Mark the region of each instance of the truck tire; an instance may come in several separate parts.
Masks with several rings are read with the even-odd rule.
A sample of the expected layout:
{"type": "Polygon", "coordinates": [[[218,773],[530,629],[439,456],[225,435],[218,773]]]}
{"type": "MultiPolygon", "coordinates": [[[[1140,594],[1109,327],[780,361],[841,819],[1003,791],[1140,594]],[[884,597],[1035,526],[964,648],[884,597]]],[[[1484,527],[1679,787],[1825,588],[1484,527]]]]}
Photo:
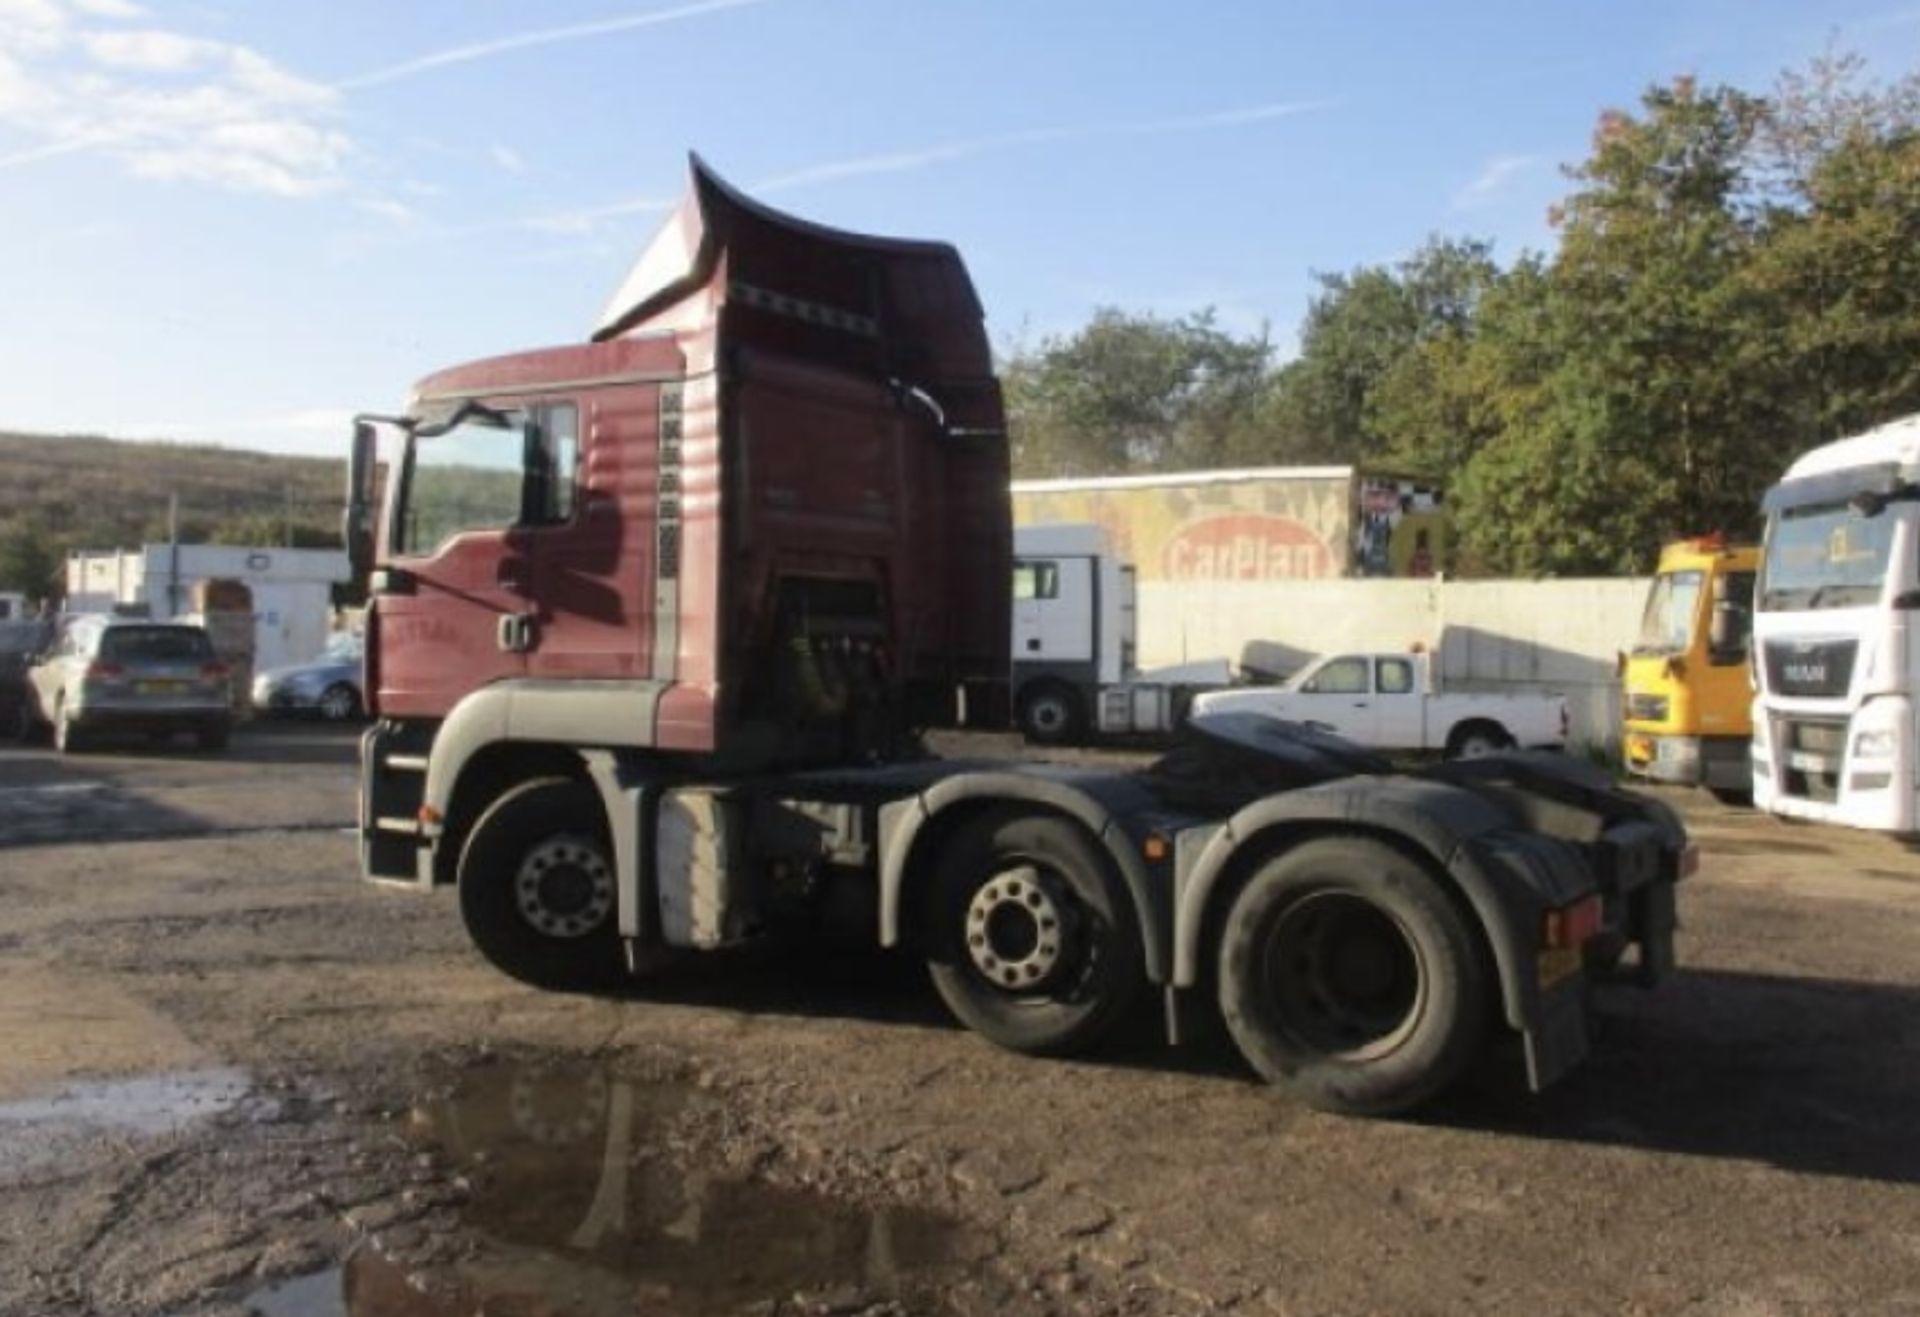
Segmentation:
{"type": "Polygon", "coordinates": [[[1490,1007],[1489,969],[1466,917],[1439,880],[1419,863],[1386,844],[1362,837],[1329,837],[1306,842],[1267,861],[1238,894],[1226,919],[1219,957],[1218,991],[1221,1012],[1242,1055],[1261,1076],[1322,1110],[1355,1115],[1385,1115],[1414,1108],[1447,1088],[1481,1053],[1490,1007]]]}
{"type": "Polygon", "coordinates": [[[1514,740],[1501,725],[1487,720],[1477,720],[1460,724],[1451,731],[1445,749],[1445,757],[1449,759],[1477,759],[1514,748],[1514,740]]]}
{"type": "Polygon", "coordinates": [[[1134,912],[1106,857],[1080,825],[1050,814],[1008,808],[979,817],[952,838],[936,870],[924,928],[931,978],[942,999],[963,1024],[1003,1047],[1030,1055],[1063,1055],[1087,1049],[1124,1017],[1144,983],[1142,946],[1134,912]]]}
{"type": "Polygon", "coordinates": [[[471,830],[461,853],[457,877],[461,915],[473,944],[489,962],[510,976],[539,988],[584,989],[617,982],[621,971],[614,858],[598,796],[589,785],[560,777],[523,783],[495,801],[471,830]]]}
{"type": "Polygon", "coordinates": [[[1083,733],[1085,720],[1080,698],[1070,686],[1056,681],[1043,681],[1030,686],[1021,694],[1018,710],[1020,728],[1028,740],[1038,744],[1051,745],[1065,744],[1079,738],[1083,733]]]}

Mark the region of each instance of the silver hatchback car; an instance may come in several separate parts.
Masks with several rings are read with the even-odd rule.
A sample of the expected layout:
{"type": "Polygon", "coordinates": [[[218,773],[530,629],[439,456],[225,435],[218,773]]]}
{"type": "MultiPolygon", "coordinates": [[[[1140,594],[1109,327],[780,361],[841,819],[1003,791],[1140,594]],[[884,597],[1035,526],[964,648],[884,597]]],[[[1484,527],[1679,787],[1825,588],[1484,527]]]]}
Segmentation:
{"type": "Polygon", "coordinates": [[[193,625],[81,616],[64,620],[52,649],[37,658],[27,671],[28,724],[51,729],[55,746],[64,753],[74,752],[101,734],[140,734],[161,742],[178,732],[192,732],[202,750],[220,749],[227,744],[233,719],[229,667],[217,657],[207,632],[193,625]]]}

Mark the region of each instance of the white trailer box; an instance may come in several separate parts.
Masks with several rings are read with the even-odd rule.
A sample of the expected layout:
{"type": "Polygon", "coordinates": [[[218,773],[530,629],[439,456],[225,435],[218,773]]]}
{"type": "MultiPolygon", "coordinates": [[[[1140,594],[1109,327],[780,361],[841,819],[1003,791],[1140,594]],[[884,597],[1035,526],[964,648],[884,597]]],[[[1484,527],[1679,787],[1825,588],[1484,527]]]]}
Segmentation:
{"type": "Polygon", "coordinates": [[[346,553],[334,550],[197,545],[150,544],[138,550],[72,553],[67,564],[67,610],[77,612],[108,612],[117,606],[144,605],[154,618],[182,617],[192,612],[195,583],[227,578],[245,583],[252,594],[255,629],[255,666],[258,671],[308,661],[321,651],[330,629],[333,587],[351,578],[346,553]]]}

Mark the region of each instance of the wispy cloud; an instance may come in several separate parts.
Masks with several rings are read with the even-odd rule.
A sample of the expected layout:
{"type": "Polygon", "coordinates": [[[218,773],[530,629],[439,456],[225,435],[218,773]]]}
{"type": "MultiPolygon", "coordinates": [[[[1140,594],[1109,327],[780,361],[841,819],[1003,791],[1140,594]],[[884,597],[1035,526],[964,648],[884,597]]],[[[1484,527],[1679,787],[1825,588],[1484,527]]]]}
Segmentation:
{"type": "Polygon", "coordinates": [[[568,42],[677,22],[710,14],[762,4],[769,0],[698,0],[684,5],[592,21],[531,30],[484,41],[445,48],[343,80],[337,85],[348,90],[384,85],[444,67],[481,60],[532,47],[568,42]]]}
{"type": "MultiPolygon", "coordinates": [[[[1038,127],[953,141],[924,147],[827,161],[768,176],[748,185],[749,192],[764,194],[856,177],[912,172],[951,162],[1021,148],[1098,138],[1119,138],[1236,127],[1288,118],[1338,105],[1338,100],[1324,99],[1265,103],[1191,115],[1038,127]]],[[[590,231],[607,222],[670,209],[674,202],[649,196],[595,206],[538,215],[521,222],[522,226],[553,232],[577,233],[590,231]]]]}
{"type": "Polygon", "coordinates": [[[1489,159],[1474,178],[1454,194],[1451,204],[1453,210],[1469,210],[1490,204],[1498,198],[1515,179],[1543,162],[1544,156],[1532,154],[1502,154],[1489,159]]]}
{"type": "Polygon", "coordinates": [[[101,27],[97,22],[140,18],[139,6],[119,0],[0,0],[0,123],[39,141],[0,157],[0,171],[84,151],[107,150],[138,178],[197,181],[236,190],[284,196],[310,196],[338,188],[353,143],[337,125],[337,93],[287,70],[252,47],[155,28],[101,27]]]}
{"type": "Polygon", "coordinates": [[[512,147],[502,144],[493,144],[487,152],[492,162],[505,172],[516,175],[523,174],[527,167],[526,162],[522,155],[512,147]]]}

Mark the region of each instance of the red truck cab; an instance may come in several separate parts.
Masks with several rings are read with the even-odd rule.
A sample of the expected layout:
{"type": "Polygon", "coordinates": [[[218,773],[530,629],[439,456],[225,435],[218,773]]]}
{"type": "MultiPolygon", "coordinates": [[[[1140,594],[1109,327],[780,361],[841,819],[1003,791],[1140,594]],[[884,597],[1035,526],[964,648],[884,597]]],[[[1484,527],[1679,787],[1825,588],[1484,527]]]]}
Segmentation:
{"type": "Polygon", "coordinates": [[[787,219],[742,198],[696,162],[689,194],[642,256],[590,343],[496,357],[434,373],[416,387],[386,489],[370,624],[369,704],[382,719],[442,720],[476,690],[517,689],[522,721],[542,716],[542,694],[565,689],[572,710],[592,694],[592,731],[602,742],[768,765],[885,757],[919,728],[998,721],[1006,708],[1009,542],[1005,425],[977,299],[959,256],[947,245],[854,237],[787,219]]]}

